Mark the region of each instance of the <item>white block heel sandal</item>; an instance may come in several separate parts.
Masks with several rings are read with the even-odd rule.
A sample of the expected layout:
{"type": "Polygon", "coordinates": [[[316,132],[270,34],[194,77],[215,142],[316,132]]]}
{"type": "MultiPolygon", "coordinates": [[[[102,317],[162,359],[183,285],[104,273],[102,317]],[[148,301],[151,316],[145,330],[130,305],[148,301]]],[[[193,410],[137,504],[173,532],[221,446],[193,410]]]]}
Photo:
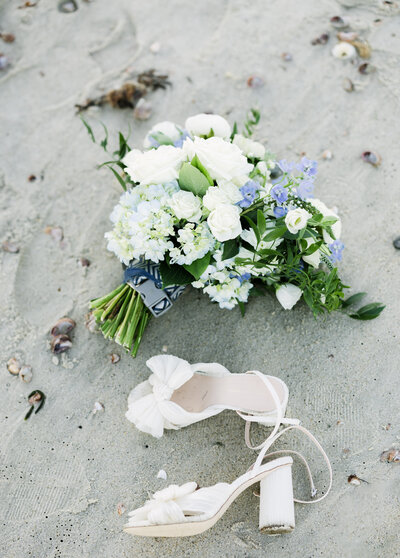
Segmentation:
{"type": "Polygon", "coordinates": [[[250,371],[245,374],[232,374],[222,365],[215,363],[200,363],[191,365],[187,361],[171,355],[160,355],[148,359],[147,364],[152,373],[148,379],[135,387],[129,395],[126,416],[139,430],[159,438],[163,435],[164,429],[178,429],[215,415],[227,409],[235,411],[247,421],[256,422],[268,426],[275,426],[271,436],[275,434],[281,424],[298,424],[299,420],[284,418],[288,399],[288,389],[285,383],[278,378],[265,375],[257,371],[250,371]]]}
{"type": "Polygon", "coordinates": [[[260,482],[259,528],[263,533],[275,535],[292,531],[295,525],[294,502],[315,503],[326,497],[330,490],[332,482],[332,472],[329,461],[323,449],[314,437],[301,426],[292,426],[285,429],[265,444],[251,469],[231,483],[219,483],[213,486],[201,488],[194,482],[189,482],[181,486],[173,485],[157,492],[141,507],[131,512],[129,521],[123,530],[132,535],[154,537],[175,537],[192,536],[206,531],[215,524],[239,495],[247,488],[260,482]],[[308,464],[300,454],[284,450],[266,455],[267,450],[278,437],[291,428],[297,428],[304,432],[317,445],[328,465],[330,478],[328,490],[320,498],[308,501],[294,499],[293,494],[291,468],[293,460],[290,456],[278,457],[264,465],[264,459],[278,453],[293,453],[299,456],[307,468],[311,484],[312,497],[316,492],[308,464]]]}

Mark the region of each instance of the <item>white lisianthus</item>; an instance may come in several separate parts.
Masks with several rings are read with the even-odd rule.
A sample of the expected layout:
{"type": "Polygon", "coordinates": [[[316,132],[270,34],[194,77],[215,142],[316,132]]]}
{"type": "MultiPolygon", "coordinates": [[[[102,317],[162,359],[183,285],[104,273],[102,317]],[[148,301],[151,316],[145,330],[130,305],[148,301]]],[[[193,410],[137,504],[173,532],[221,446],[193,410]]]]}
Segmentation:
{"type": "Polygon", "coordinates": [[[232,143],[238,146],[247,158],[248,157],[262,159],[265,154],[265,147],[260,143],[247,138],[240,134],[236,134],[233,139],[232,143]]]}
{"type": "Polygon", "coordinates": [[[240,210],[236,205],[220,204],[211,212],[207,220],[209,226],[213,235],[218,241],[223,242],[230,239],[236,238],[242,231],[240,220],[240,210]]]}
{"type": "Polygon", "coordinates": [[[185,141],[182,151],[186,153],[191,161],[196,154],[207,170],[212,178],[218,181],[227,182],[231,182],[240,179],[240,185],[242,185],[243,180],[248,181],[248,175],[253,168],[253,165],[249,164],[246,157],[242,153],[238,147],[218,137],[213,137],[206,139],[195,137],[193,141],[189,140],[185,141]]]}
{"type": "Polygon", "coordinates": [[[155,146],[158,146],[158,142],[152,136],[158,133],[162,133],[174,142],[178,140],[181,137],[182,131],[179,126],[172,122],[168,121],[164,121],[154,125],[150,130],[146,136],[143,143],[144,148],[148,149],[155,146]]]}
{"type": "Polygon", "coordinates": [[[126,166],[125,170],[134,181],[143,184],[160,184],[177,179],[179,169],[186,156],[182,149],[171,146],[162,145],[157,149],[150,150],[145,152],[138,150],[133,150],[128,153],[122,161],[126,166]]]}
{"type": "Polygon", "coordinates": [[[280,285],[276,291],[276,296],[278,300],[284,309],[292,309],[294,305],[298,302],[302,295],[302,290],[298,287],[290,283],[285,283],[287,284],[280,285]]]}
{"type": "MultiPolygon", "coordinates": [[[[310,265],[315,268],[318,268],[319,264],[320,264],[321,254],[319,249],[310,255],[306,256],[302,256],[303,260],[310,265]]],[[[315,240],[311,238],[306,238],[308,239],[305,239],[307,243],[307,248],[308,248],[314,244],[315,244],[315,240]]]]}
{"type": "Polygon", "coordinates": [[[208,136],[212,131],[215,137],[229,138],[231,134],[231,129],[229,123],[222,117],[218,115],[202,113],[188,118],[185,123],[185,127],[190,134],[194,136],[208,136]]]}
{"type": "Polygon", "coordinates": [[[223,204],[235,204],[240,201],[243,197],[238,187],[232,183],[226,182],[217,187],[209,187],[203,199],[203,205],[210,211],[214,210],[218,205],[223,204]]]}
{"type": "MultiPolygon", "coordinates": [[[[338,219],[331,227],[336,239],[339,239],[341,235],[341,229],[342,229],[340,217],[333,210],[328,208],[325,203],[320,200],[316,198],[310,198],[306,201],[310,203],[325,217],[334,217],[338,219]]],[[[323,230],[323,235],[324,241],[328,244],[332,243],[334,240],[327,232],[326,230],[323,230]]]]}
{"type": "Polygon", "coordinates": [[[181,190],[173,194],[169,202],[169,205],[174,213],[178,219],[185,219],[191,222],[198,222],[202,216],[201,207],[201,202],[200,198],[196,196],[191,192],[181,190]]]}
{"type": "Polygon", "coordinates": [[[289,231],[293,234],[295,234],[307,226],[307,221],[313,216],[304,209],[298,208],[288,212],[285,218],[285,223],[289,231]]]}

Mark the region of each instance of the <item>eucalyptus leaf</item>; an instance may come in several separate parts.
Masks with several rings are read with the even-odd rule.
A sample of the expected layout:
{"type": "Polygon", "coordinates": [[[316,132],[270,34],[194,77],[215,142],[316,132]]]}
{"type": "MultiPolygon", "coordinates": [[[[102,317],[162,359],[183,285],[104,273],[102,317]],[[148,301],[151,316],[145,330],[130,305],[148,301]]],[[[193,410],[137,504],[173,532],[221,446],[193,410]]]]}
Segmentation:
{"type": "Polygon", "coordinates": [[[200,170],[189,163],[183,163],[180,170],[179,175],[179,184],[181,189],[192,192],[194,195],[204,196],[210,186],[209,182],[205,176],[200,170]]]}

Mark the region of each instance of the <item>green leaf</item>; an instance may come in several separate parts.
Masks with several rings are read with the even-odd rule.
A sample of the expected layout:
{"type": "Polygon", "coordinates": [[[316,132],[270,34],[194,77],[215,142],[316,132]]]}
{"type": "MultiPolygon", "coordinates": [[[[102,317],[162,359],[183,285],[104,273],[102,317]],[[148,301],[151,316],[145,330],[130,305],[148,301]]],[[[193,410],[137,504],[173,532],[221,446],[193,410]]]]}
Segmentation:
{"type": "Polygon", "coordinates": [[[351,296],[342,302],[342,306],[343,308],[348,307],[361,301],[367,293],[363,292],[359,292],[351,296]]]}
{"type": "Polygon", "coordinates": [[[361,320],[370,320],[374,319],[379,316],[384,309],[385,305],[378,303],[371,303],[361,308],[355,313],[349,315],[351,318],[361,320]]]}
{"type": "Polygon", "coordinates": [[[86,128],[89,135],[93,143],[96,143],[95,137],[92,129],[88,123],[85,120],[81,115],[80,118],[85,127],[86,128]]]}
{"type": "Polygon", "coordinates": [[[246,316],[245,315],[246,310],[245,305],[243,302],[239,301],[238,302],[238,306],[239,306],[242,317],[246,316]]]}
{"type": "Polygon", "coordinates": [[[266,230],[266,220],[264,215],[262,211],[259,209],[257,212],[257,226],[261,237],[262,237],[266,230]]]}
{"type": "Polygon", "coordinates": [[[261,240],[261,236],[258,229],[253,220],[249,217],[245,215],[244,218],[248,223],[253,230],[254,231],[258,244],[261,240]]]}
{"type": "Polygon", "coordinates": [[[338,220],[338,218],[334,217],[324,217],[321,222],[320,224],[325,227],[330,226],[337,222],[338,220]]]}
{"type": "Polygon", "coordinates": [[[107,128],[103,122],[100,122],[101,126],[102,125],[105,132],[105,136],[103,140],[100,143],[101,147],[103,147],[104,151],[108,152],[107,151],[108,137],[108,132],[107,128]]]}
{"type": "Polygon", "coordinates": [[[209,182],[203,173],[195,167],[189,163],[183,163],[180,170],[179,175],[179,184],[181,189],[192,192],[196,195],[203,196],[207,191],[210,185],[209,182]]]}
{"type": "Polygon", "coordinates": [[[232,258],[237,255],[239,251],[239,247],[238,243],[235,239],[231,239],[229,240],[224,242],[223,245],[223,252],[221,260],[223,261],[224,260],[232,258]]]}
{"type": "Polygon", "coordinates": [[[314,302],[311,292],[309,289],[305,289],[303,293],[303,297],[306,303],[310,308],[312,310],[313,310],[314,302]]]}
{"type": "Polygon", "coordinates": [[[238,129],[237,122],[235,121],[233,126],[232,133],[230,137],[231,141],[233,140],[234,136],[238,133],[238,129]]]}
{"type": "Polygon", "coordinates": [[[192,262],[192,264],[182,266],[187,270],[185,271],[189,272],[197,281],[209,265],[211,257],[211,252],[208,252],[204,257],[196,260],[192,262]]]}
{"type": "Polygon", "coordinates": [[[111,170],[119,182],[124,191],[126,191],[126,184],[124,180],[115,169],[114,170],[111,166],[107,167],[111,170]]]}
{"type": "Polygon", "coordinates": [[[160,263],[160,273],[162,278],[163,284],[163,288],[172,285],[185,285],[190,284],[193,280],[192,275],[186,271],[183,267],[176,264],[168,264],[164,261],[160,263]]]}
{"type": "Polygon", "coordinates": [[[304,256],[308,256],[314,253],[321,247],[322,243],[322,241],[320,242],[318,242],[311,245],[300,255],[304,256]]]}
{"type": "Polygon", "coordinates": [[[278,251],[271,249],[264,249],[257,251],[257,254],[263,256],[274,256],[281,257],[282,255],[282,253],[278,251]]]}
{"type": "Polygon", "coordinates": [[[159,132],[154,132],[151,136],[155,141],[159,143],[159,145],[174,145],[174,143],[170,137],[163,133],[158,131],[159,132]]]}
{"type": "Polygon", "coordinates": [[[207,179],[211,187],[215,184],[209,173],[200,160],[196,154],[194,158],[192,159],[191,164],[196,168],[202,172],[207,179]]]}
{"type": "Polygon", "coordinates": [[[263,239],[265,241],[272,241],[277,239],[283,236],[287,230],[286,224],[282,226],[276,227],[275,229],[265,235],[263,239]]]}

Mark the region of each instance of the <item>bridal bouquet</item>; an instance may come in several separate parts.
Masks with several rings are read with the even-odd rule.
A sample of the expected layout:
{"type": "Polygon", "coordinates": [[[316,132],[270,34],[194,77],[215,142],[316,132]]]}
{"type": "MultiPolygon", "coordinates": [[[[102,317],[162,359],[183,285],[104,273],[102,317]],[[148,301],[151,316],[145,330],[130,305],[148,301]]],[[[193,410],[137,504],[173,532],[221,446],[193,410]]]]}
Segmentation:
{"type": "MultiPolygon", "coordinates": [[[[344,286],[338,274],[337,265],[341,261],[344,244],[340,241],[341,223],[338,214],[313,195],[317,163],[304,157],[297,163],[277,160],[262,144],[251,139],[252,132],[259,119],[259,114],[252,110],[242,135],[219,115],[201,114],[186,119],[184,128],[169,121],[156,124],[144,139],[144,150],[130,149],[124,137],[120,133],[120,148],[114,160],[107,162],[125,191],[111,213],[112,230],[106,233],[107,248],[116,255],[124,267],[124,282],[111,293],[90,303],[93,313],[105,337],[112,338],[136,355],[146,325],[151,315],[159,316],[169,309],[188,284],[201,290],[223,309],[232,309],[237,305],[244,314],[244,306],[250,296],[272,291],[284,309],[291,309],[302,297],[315,315],[339,309],[359,300],[366,293],[360,293],[344,301],[344,286]]],[[[382,311],[383,305],[371,303],[350,316],[360,319],[372,319],[382,311]]]]}

